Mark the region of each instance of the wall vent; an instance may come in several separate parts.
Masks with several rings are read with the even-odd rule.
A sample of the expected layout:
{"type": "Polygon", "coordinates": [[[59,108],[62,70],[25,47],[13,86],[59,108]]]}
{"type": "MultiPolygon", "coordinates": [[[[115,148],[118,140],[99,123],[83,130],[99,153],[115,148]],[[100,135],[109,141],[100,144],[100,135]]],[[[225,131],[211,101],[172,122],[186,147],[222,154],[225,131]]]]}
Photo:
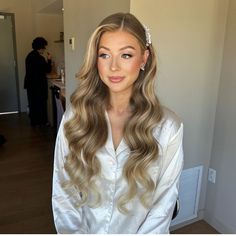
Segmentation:
{"type": "Polygon", "coordinates": [[[200,193],[201,187],[202,174],[203,166],[200,166],[196,167],[183,170],[180,179],[179,194],[180,210],[176,218],[171,222],[171,226],[173,226],[184,222],[193,219],[197,217],[199,200],[200,193]]]}

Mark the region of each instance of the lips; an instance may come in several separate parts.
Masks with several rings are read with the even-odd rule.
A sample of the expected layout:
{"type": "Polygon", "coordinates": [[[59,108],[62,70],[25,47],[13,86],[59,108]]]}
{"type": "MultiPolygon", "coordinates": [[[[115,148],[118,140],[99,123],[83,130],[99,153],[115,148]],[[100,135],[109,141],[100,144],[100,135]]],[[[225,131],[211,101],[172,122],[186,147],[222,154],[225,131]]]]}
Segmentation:
{"type": "Polygon", "coordinates": [[[114,83],[118,83],[122,81],[125,77],[123,76],[109,76],[108,78],[110,82],[114,83]]]}

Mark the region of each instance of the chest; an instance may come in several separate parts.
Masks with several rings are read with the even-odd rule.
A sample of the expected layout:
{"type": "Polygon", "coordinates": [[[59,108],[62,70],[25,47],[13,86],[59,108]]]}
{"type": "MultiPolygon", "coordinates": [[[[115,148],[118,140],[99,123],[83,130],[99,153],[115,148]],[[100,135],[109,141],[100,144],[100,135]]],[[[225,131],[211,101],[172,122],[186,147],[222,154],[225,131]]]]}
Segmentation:
{"type": "Polygon", "coordinates": [[[117,149],[123,137],[125,123],[127,119],[127,116],[116,116],[112,114],[109,115],[110,121],[111,131],[112,139],[114,147],[114,149],[117,149]]]}

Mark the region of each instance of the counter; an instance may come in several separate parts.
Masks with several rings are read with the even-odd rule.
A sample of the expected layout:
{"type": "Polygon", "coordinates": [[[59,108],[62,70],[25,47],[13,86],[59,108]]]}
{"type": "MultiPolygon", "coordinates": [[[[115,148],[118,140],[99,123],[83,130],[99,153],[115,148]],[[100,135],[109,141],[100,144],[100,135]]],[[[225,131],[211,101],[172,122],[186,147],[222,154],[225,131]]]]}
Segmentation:
{"type": "Polygon", "coordinates": [[[56,87],[60,88],[60,96],[64,97],[65,99],[65,83],[62,83],[61,79],[48,79],[48,84],[49,88],[52,86],[58,86],[56,87]]]}
{"type": "Polygon", "coordinates": [[[62,82],[60,75],[59,75],[56,73],[49,73],[51,74],[47,74],[48,82],[49,89],[52,86],[58,86],[56,87],[60,88],[60,95],[64,97],[65,99],[65,83],[62,82]]]}
{"type": "Polygon", "coordinates": [[[60,117],[58,117],[58,112],[60,109],[60,113],[64,113],[66,101],[65,96],[65,83],[63,83],[60,77],[56,74],[49,74],[47,75],[48,81],[48,116],[49,122],[52,126],[57,127],[61,119],[62,114],[60,114],[60,117]],[[61,105],[60,104],[60,108],[58,111],[58,100],[61,105]],[[55,98],[55,90],[57,95],[55,98]],[[57,100],[56,98],[57,96],[57,100]]]}

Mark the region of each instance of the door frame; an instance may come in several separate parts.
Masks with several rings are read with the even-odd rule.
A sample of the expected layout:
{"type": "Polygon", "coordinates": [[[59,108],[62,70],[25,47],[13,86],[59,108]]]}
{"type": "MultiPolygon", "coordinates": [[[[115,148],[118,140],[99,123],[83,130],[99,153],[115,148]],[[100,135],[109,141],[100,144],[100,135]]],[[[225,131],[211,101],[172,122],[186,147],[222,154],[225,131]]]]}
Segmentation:
{"type": "MultiPolygon", "coordinates": [[[[0,12],[0,15],[7,16],[11,16],[12,27],[12,31],[13,49],[14,59],[15,73],[15,77],[16,91],[17,105],[18,109],[17,113],[19,113],[21,110],[20,98],[19,85],[18,65],[17,58],[17,52],[16,41],[15,24],[15,15],[14,13],[0,12]]],[[[10,113],[16,113],[14,112],[7,112],[10,113]]],[[[0,114],[2,114],[1,112],[0,114]]]]}

